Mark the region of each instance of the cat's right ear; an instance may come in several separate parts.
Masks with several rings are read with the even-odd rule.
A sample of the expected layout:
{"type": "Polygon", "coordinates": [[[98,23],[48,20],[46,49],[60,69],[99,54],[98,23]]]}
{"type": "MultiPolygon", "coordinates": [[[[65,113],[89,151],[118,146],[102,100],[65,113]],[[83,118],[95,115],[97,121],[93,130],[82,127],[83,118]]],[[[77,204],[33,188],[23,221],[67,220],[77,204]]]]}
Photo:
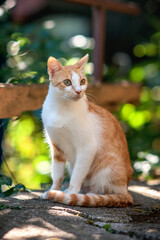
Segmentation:
{"type": "Polygon", "coordinates": [[[53,57],[49,57],[47,64],[48,68],[49,80],[53,79],[53,77],[56,71],[58,71],[62,69],[63,67],[59,62],[58,60],[53,57]]]}

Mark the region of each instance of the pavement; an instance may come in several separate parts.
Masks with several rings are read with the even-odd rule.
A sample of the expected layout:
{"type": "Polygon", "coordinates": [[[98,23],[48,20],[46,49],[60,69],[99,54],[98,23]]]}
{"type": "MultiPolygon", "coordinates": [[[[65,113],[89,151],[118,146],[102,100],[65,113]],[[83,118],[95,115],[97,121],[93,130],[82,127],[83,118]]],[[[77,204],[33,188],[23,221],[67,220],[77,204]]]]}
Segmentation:
{"type": "Polygon", "coordinates": [[[38,198],[41,194],[41,191],[21,192],[17,194],[0,200],[0,205],[4,207],[4,209],[0,211],[0,239],[7,240],[54,240],[67,240],[71,239],[86,240],[99,240],[103,239],[112,240],[129,240],[133,239],[144,240],[160,240],[160,181],[156,181],[145,183],[144,182],[132,181],[129,190],[133,197],[135,202],[135,207],[117,208],[111,208],[101,207],[91,208],[67,206],[65,205],[55,203],[51,200],[43,200],[38,198]]]}

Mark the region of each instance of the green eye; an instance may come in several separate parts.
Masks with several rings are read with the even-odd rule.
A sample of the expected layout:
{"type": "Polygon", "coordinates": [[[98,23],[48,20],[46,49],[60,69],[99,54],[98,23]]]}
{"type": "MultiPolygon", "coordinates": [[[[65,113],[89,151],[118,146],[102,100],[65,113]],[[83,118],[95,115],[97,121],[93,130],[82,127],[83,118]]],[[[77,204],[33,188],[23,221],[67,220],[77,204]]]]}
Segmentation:
{"type": "Polygon", "coordinates": [[[85,79],[83,79],[80,81],[80,85],[84,85],[85,83],[85,79]]]}
{"type": "Polygon", "coordinates": [[[63,83],[67,86],[68,86],[72,85],[71,81],[68,79],[64,80],[63,83]]]}

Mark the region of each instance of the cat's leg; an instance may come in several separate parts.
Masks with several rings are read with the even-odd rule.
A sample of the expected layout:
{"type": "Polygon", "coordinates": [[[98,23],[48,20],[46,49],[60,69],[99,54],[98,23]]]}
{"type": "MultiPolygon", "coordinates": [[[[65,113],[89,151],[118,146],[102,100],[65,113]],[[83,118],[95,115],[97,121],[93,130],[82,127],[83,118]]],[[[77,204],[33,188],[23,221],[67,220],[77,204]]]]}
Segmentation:
{"type": "MultiPolygon", "coordinates": [[[[54,145],[50,146],[52,147],[51,151],[52,157],[52,177],[53,183],[50,189],[51,190],[60,190],[64,175],[65,167],[65,159],[63,151],[58,148],[58,147],[54,145]]],[[[41,196],[42,200],[43,199],[47,198],[47,192],[44,192],[41,196]]]]}
{"type": "Polygon", "coordinates": [[[60,162],[55,159],[52,162],[52,177],[53,183],[50,189],[51,190],[60,190],[64,175],[65,166],[65,162],[60,162]]]}
{"type": "MultiPolygon", "coordinates": [[[[73,168],[72,164],[71,164],[68,160],[67,169],[68,172],[70,179],[72,174],[73,168]]],[[[64,191],[66,193],[68,193],[69,188],[69,184],[64,191]]]]}
{"type": "Polygon", "coordinates": [[[65,161],[66,163],[63,151],[57,146],[53,145],[52,148],[53,146],[52,157],[52,175],[53,183],[50,189],[51,190],[60,190],[64,175],[65,165],[65,161]]]}
{"type": "Polygon", "coordinates": [[[95,156],[97,148],[96,142],[93,141],[92,144],[89,144],[83,148],[82,148],[77,151],[77,155],[74,167],[72,173],[69,188],[68,193],[79,193],[81,189],[82,184],[88,173],[91,165],[95,156]]]}

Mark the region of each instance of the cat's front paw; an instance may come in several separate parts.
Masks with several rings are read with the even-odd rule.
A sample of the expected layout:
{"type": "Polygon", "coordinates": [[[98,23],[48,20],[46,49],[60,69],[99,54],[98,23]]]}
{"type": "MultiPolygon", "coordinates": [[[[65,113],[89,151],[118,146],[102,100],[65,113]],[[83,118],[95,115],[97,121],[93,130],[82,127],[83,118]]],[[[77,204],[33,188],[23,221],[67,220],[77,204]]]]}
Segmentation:
{"type": "Polygon", "coordinates": [[[40,199],[48,199],[47,192],[44,192],[40,197],[40,199]]]}

